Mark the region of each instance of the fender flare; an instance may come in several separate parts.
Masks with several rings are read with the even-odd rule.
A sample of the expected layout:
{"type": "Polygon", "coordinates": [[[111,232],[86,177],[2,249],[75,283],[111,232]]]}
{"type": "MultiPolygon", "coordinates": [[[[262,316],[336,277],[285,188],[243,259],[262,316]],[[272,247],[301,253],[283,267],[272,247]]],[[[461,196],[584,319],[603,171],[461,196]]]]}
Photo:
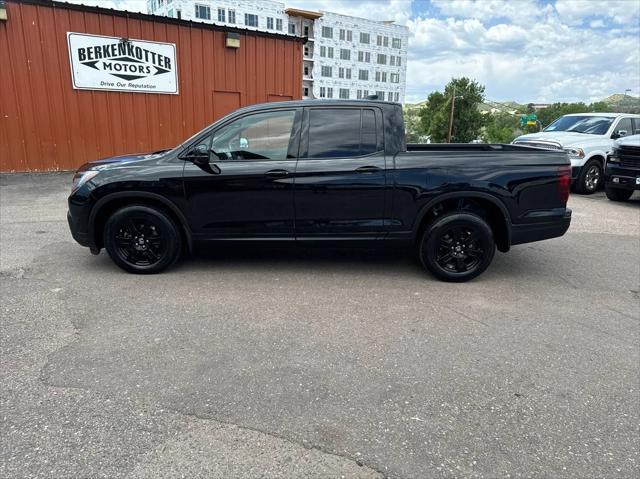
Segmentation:
{"type": "Polygon", "coordinates": [[[179,219],[179,226],[183,231],[187,240],[187,247],[190,254],[193,249],[193,244],[192,235],[186,218],[180,209],[172,202],[163,196],[156,193],[132,190],[134,191],[126,191],[111,193],[106,195],[98,200],[92,209],[89,218],[89,232],[95,242],[95,222],[101,210],[111,202],[119,199],[126,198],[133,200],[138,199],[149,199],[160,203],[170,209],[173,214],[179,219]]]}
{"type": "Polygon", "coordinates": [[[430,200],[419,212],[414,223],[412,235],[415,240],[423,220],[426,215],[432,207],[443,201],[458,198],[477,198],[489,201],[494,205],[502,212],[507,236],[507,249],[510,247],[512,234],[511,228],[512,226],[511,217],[505,205],[499,199],[492,195],[487,193],[476,191],[460,191],[441,194],[430,200]]]}

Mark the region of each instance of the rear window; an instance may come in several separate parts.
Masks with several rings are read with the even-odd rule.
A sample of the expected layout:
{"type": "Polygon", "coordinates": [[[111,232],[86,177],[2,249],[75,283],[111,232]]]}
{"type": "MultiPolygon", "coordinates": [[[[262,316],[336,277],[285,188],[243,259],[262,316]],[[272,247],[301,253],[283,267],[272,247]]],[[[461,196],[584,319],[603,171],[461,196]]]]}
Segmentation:
{"type": "Polygon", "coordinates": [[[377,143],[376,128],[376,120],[374,111],[370,109],[351,109],[337,108],[317,109],[309,110],[309,137],[308,158],[344,158],[360,156],[375,152],[377,143]]]}

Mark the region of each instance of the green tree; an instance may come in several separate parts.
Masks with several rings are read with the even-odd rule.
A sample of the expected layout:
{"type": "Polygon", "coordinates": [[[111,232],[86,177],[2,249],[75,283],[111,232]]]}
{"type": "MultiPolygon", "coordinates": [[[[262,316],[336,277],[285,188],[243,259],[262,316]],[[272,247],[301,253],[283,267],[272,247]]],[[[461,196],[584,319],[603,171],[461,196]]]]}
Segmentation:
{"type": "Polygon", "coordinates": [[[478,107],[484,100],[484,86],[465,77],[452,79],[446,86],[444,92],[435,91],[430,94],[425,105],[420,112],[420,123],[423,131],[430,136],[433,142],[445,142],[447,138],[451,105],[455,89],[455,110],[453,119],[452,142],[465,143],[478,138],[485,120],[478,107]]]}
{"type": "Polygon", "coordinates": [[[515,115],[505,112],[500,112],[495,114],[487,114],[486,117],[485,127],[482,136],[483,140],[488,143],[499,143],[508,144],[517,136],[522,133],[519,129],[519,115],[515,115]]]}

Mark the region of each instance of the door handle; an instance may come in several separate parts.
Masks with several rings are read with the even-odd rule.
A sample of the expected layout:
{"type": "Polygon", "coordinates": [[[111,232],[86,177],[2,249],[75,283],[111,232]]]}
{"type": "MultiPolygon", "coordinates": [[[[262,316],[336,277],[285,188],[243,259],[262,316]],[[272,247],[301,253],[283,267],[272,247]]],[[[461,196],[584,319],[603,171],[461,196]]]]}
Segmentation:
{"type": "Polygon", "coordinates": [[[289,175],[289,171],[281,169],[276,169],[268,171],[264,174],[268,177],[273,178],[280,178],[285,177],[289,175]]]}
{"type": "Polygon", "coordinates": [[[371,174],[372,173],[376,173],[381,171],[381,168],[374,166],[363,166],[361,167],[360,167],[355,170],[357,173],[361,173],[365,174],[367,173],[371,174]]]}

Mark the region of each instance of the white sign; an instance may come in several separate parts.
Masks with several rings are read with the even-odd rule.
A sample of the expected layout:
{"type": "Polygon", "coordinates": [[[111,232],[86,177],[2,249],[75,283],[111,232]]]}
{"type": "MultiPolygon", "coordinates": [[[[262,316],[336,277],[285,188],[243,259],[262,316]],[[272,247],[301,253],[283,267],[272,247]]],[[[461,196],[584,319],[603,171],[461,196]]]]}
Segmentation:
{"type": "Polygon", "coordinates": [[[170,94],[178,94],[178,82],[175,44],[136,40],[69,32],[67,35],[73,86],[76,89],[102,90],[170,94]]]}

